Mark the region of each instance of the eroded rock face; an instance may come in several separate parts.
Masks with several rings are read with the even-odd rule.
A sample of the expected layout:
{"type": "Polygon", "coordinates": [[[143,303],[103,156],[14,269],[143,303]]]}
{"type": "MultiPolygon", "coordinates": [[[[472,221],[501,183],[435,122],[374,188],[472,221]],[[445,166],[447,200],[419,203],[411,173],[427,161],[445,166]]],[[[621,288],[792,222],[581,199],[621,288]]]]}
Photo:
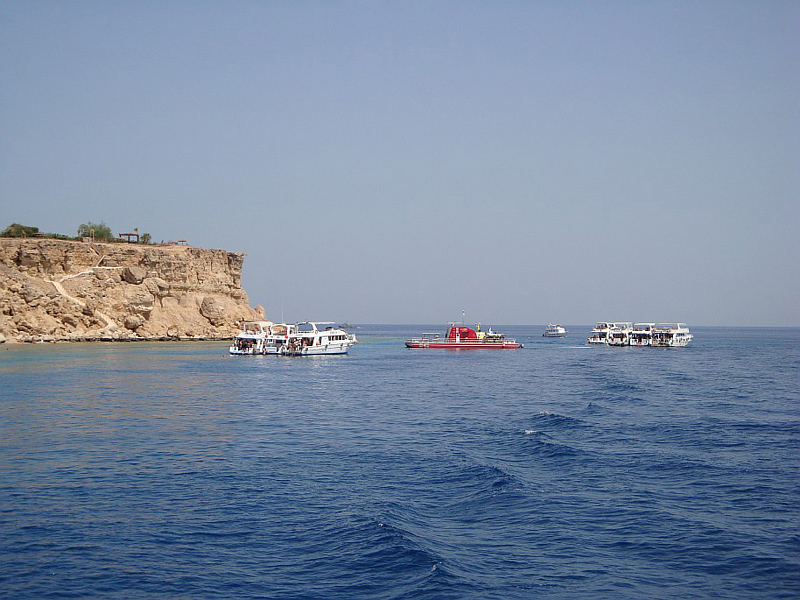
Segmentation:
{"type": "Polygon", "coordinates": [[[241,321],[264,319],[263,308],[252,309],[241,285],[242,254],[183,246],[151,246],[5,238],[0,240],[0,338],[9,341],[37,341],[41,339],[151,339],[199,337],[213,339],[229,338],[236,334],[241,321]]]}
{"type": "Polygon", "coordinates": [[[125,299],[125,304],[127,311],[133,314],[141,315],[145,320],[150,317],[155,305],[155,298],[147,289],[140,286],[131,286],[124,291],[125,299]]]}
{"type": "Polygon", "coordinates": [[[122,274],[123,279],[128,283],[133,284],[140,284],[147,276],[147,272],[144,268],[133,266],[128,266],[123,269],[122,274]]]}
{"type": "Polygon", "coordinates": [[[207,318],[212,325],[220,325],[224,322],[226,311],[225,307],[217,298],[209,296],[204,298],[200,306],[200,314],[207,318]]]}

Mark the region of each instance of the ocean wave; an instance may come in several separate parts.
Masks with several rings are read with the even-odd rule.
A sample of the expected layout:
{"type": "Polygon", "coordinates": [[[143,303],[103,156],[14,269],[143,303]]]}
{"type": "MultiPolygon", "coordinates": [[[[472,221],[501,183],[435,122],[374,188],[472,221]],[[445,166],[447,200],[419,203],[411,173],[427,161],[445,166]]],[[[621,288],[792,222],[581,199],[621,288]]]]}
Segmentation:
{"type": "Polygon", "coordinates": [[[555,429],[570,429],[584,427],[589,425],[581,419],[547,411],[543,411],[532,418],[532,422],[539,427],[547,427],[555,429]]]}
{"type": "Polygon", "coordinates": [[[519,487],[520,483],[512,474],[497,466],[479,463],[467,459],[454,469],[448,471],[444,478],[447,481],[436,481],[437,485],[445,484],[451,486],[450,490],[457,490],[462,497],[472,497],[487,494],[493,494],[503,490],[519,487]]]}
{"type": "Polygon", "coordinates": [[[564,443],[549,441],[541,435],[531,435],[528,439],[530,443],[527,450],[532,454],[541,458],[552,459],[573,459],[587,456],[586,452],[564,443]]]}
{"type": "Polygon", "coordinates": [[[324,551],[324,558],[335,556],[335,560],[324,560],[321,552],[316,559],[304,565],[310,577],[317,577],[326,584],[319,586],[320,597],[352,598],[356,597],[379,598],[457,598],[457,590],[462,586],[466,589],[468,583],[448,567],[444,558],[429,547],[423,539],[397,523],[394,517],[386,514],[374,515],[350,514],[344,516],[339,524],[324,531],[325,539],[333,544],[324,551]]]}

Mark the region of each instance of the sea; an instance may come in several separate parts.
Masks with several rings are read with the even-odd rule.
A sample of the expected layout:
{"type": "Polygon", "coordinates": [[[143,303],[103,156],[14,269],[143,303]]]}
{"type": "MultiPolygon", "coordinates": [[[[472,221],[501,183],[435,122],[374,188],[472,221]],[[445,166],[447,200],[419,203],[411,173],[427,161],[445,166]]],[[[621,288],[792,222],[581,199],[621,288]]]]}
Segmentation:
{"type": "Polygon", "coordinates": [[[566,339],[542,338],[543,326],[493,326],[525,343],[521,350],[411,350],[404,347],[405,338],[443,326],[372,325],[353,329],[360,341],[346,356],[309,357],[229,356],[225,342],[32,344],[0,346],[0,598],[528,599],[800,598],[800,328],[692,328],[695,339],[686,349],[588,347],[589,326],[569,326],[566,339]]]}

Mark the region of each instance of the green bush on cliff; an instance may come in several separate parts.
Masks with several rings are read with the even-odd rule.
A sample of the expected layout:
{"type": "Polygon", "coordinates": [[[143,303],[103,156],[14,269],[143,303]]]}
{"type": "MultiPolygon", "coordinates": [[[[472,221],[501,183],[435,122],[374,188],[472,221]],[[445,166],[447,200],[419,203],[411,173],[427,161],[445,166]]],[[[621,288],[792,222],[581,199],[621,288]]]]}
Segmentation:
{"type": "Polygon", "coordinates": [[[13,223],[0,233],[0,237],[30,237],[38,235],[39,231],[38,227],[26,226],[17,223],[13,223]]]}
{"type": "Polygon", "coordinates": [[[111,228],[103,222],[99,224],[88,222],[89,223],[81,224],[78,228],[78,237],[93,237],[95,240],[111,242],[115,241],[115,237],[112,232],[111,228]]]}

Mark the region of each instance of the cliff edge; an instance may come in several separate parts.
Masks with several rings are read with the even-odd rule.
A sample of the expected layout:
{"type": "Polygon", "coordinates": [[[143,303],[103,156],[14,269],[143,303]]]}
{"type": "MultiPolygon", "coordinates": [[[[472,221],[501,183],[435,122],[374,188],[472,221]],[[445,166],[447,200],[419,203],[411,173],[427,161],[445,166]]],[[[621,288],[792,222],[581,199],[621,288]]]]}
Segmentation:
{"type": "Polygon", "coordinates": [[[264,320],[263,308],[252,309],[240,284],[244,254],[179,245],[161,246],[78,242],[47,239],[0,238],[0,341],[183,339],[225,339],[235,335],[242,320],[264,320]]]}

